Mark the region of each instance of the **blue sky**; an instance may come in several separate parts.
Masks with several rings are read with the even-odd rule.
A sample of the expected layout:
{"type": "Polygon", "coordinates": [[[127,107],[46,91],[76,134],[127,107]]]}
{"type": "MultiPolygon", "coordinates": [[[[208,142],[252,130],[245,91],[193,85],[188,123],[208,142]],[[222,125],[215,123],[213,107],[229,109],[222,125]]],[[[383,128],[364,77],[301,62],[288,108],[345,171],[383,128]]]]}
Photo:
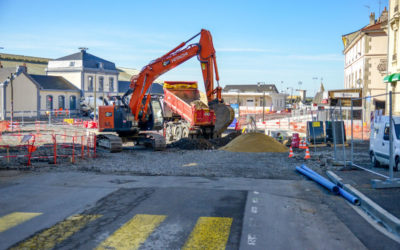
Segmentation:
{"type": "MultiPolygon", "coordinates": [[[[261,82],[276,84],[279,90],[285,90],[289,87],[298,88],[298,81],[302,82],[301,88],[308,90],[311,96],[318,89],[320,80],[313,80],[314,77],[322,78],[326,89],[343,88],[343,61],[341,35],[357,30],[369,23],[369,13],[373,11],[379,16],[379,1],[382,9],[388,5],[388,0],[344,0],[328,1],[314,0],[292,1],[207,1],[159,1],[153,0],[143,1],[91,1],[60,0],[54,1],[0,0],[0,47],[5,47],[0,52],[33,56],[56,58],[77,52],[79,47],[88,47],[90,53],[116,63],[117,66],[140,69],[154,59],[160,56],[197,33],[203,28],[210,30],[213,36],[220,74],[220,84],[254,84],[261,82]]],[[[198,60],[194,58],[160,77],[164,80],[195,80],[203,82],[198,60]]]]}

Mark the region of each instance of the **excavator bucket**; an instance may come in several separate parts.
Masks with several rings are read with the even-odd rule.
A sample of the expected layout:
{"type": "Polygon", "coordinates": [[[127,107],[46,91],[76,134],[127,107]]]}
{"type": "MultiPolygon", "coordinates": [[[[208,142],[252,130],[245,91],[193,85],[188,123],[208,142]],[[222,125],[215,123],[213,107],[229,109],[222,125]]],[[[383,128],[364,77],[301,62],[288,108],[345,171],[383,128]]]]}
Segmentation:
{"type": "Polygon", "coordinates": [[[216,117],[216,120],[214,130],[214,137],[220,137],[220,136],[227,128],[232,122],[234,119],[234,110],[229,106],[222,103],[213,103],[215,104],[210,104],[209,108],[213,109],[216,117]]]}

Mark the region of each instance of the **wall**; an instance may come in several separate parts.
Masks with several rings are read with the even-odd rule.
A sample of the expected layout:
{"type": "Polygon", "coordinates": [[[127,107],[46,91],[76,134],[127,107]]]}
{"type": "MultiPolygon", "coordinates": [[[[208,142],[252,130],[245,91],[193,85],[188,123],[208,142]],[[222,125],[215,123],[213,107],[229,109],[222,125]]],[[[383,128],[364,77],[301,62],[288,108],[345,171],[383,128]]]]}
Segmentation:
{"type": "MultiPolygon", "coordinates": [[[[20,74],[20,75],[16,77],[13,81],[14,111],[37,111],[37,88],[35,84],[24,74],[20,74]]],[[[6,108],[7,112],[11,111],[11,86],[9,83],[6,89],[6,108]]]]}
{"type": "Polygon", "coordinates": [[[75,96],[76,98],[76,109],[79,109],[80,96],[80,92],[66,91],[48,91],[44,90],[40,92],[41,99],[40,97],[41,104],[41,110],[46,110],[46,101],[47,95],[52,95],[53,97],[53,109],[57,109],[59,108],[58,103],[58,97],[62,94],[65,98],[65,109],[71,109],[70,104],[70,96],[75,96]]]}
{"type": "MultiPolygon", "coordinates": [[[[268,108],[268,111],[272,105],[272,110],[276,111],[285,109],[286,94],[269,93],[265,93],[265,108],[268,108]]],[[[253,100],[253,107],[263,107],[263,103],[262,102],[263,98],[263,94],[261,93],[240,93],[239,96],[239,105],[244,107],[249,106],[248,104],[248,100],[253,100]]],[[[224,100],[226,104],[236,104],[238,99],[238,97],[237,93],[222,93],[222,97],[224,100]]]]}
{"type": "Polygon", "coordinates": [[[47,72],[47,75],[54,76],[61,76],[63,77],[70,82],[79,89],[81,89],[81,72],[47,72]]]}
{"type": "Polygon", "coordinates": [[[85,72],[83,73],[84,77],[84,86],[85,96],[93,96],[93,91],[89,91],[89,76],[93,77],[93,89],[95,86],[95,80],[96,82],[97,91],[97,95],[102,95],[104,92],[99,90],[100,85],[99,82],[100,77],[104,77],[104,91],[106,96],[108,93],[116,95],[118,90],[118,75],[116,74],[111,74],[103,72],[99,73],[91,73],[85,72]],[[114,91],[110,93],[110,89],[109,78],[113,78],[114,80],[114,91]]]}
{"type": "Polygon", "coordinates": [[[357,88],[357,79],[363,78],[364,72],[364,48],[365,38],[363,35],[359,40],[354,43],[351,48],[347,49],[345,53],[345,61],[344,78],[345,76],[344,83],[344,88],[357,88]]]}

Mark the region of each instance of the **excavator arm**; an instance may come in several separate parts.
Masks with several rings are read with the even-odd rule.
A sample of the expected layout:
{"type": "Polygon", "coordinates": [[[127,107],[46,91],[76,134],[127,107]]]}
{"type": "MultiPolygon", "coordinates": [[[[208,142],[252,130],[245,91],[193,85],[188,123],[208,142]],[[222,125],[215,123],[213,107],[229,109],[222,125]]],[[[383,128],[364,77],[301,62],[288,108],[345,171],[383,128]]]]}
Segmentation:
{"type": "Polygon", "coordinates": [[[131,112],[137,121],[140,113],[142,113],[142,120],[146,115],[150,99],[150,91],[144,104],[143,101],[148,90],[151,85],[158,77],[195,56],[197,56],[200,63],[206,91],[207,97],[210,107],[216,111],[216,132],[220,133],[232,122],[234,114],[231,108],[223,104],[221,93],[222,89],[219,85],[219,77],[214,46],[213,47],[212,36],[208,30],[203,29],[197,34],[185,42],[182,43],[172,50],[163,56],[151,62],[142,69],[140,73],[131,79],[130,88],[132,92],[129,105],[131,112]],[[187,44],[200,35],[199,43],[187,44]],[[214,89],[214,74],[217,81],[217,87],[214,89]],[[224,117],[222,120],[217,116],[224,117]]]}

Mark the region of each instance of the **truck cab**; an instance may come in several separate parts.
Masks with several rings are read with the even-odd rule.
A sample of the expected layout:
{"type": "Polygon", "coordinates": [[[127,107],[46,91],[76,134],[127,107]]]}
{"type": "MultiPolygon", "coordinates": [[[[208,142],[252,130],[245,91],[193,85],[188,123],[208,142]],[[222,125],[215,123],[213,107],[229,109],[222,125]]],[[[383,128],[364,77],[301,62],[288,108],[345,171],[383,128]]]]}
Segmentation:
{"type": "MultiPolygon", "coordinates": [[[[389,165],[390,156],[389,143],[389,127],[390,125],[388,116],[377,117],[372,127],[370,138],[370,146],[369,148],[371,161],[374,167],[378,167],[381,165],[389,165]]],[[[392,117],[393,129],[393,156],[394,170],[397,171],[399,167],[400,161],[400,117],[392,117]]]]}

